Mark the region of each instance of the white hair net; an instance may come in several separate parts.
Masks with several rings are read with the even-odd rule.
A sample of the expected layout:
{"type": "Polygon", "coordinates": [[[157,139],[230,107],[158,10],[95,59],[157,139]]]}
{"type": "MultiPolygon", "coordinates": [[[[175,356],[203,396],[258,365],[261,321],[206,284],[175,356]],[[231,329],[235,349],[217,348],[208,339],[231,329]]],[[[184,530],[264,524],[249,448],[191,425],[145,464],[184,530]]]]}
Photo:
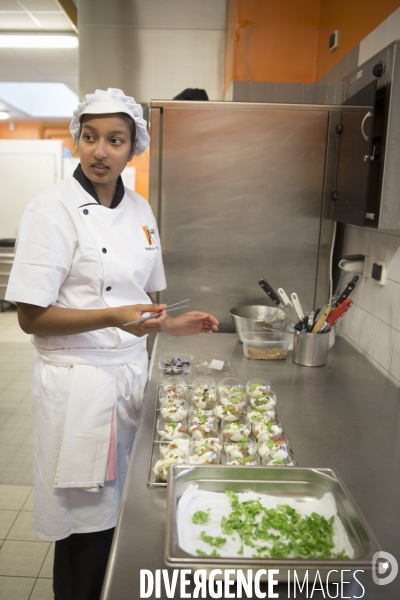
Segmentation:
{"type": "Polygon", "coordinates": [[[145,151],[149,144],[150,138],[146,128],[147,123],[143,118],[143,111],[141,105],[136,103],[133,97],[126,96],[122,90],[114,88],[108,88],[107,91],[97,89],[93,94],[86,94],[74,112],[74,116],[70,124],[70,131],[75,142],[79,142],[80,122],[83,114],[101,114],[124,113],[129,115],[134,121],[136,126],[135,155],[140,155],[145,151]]]}

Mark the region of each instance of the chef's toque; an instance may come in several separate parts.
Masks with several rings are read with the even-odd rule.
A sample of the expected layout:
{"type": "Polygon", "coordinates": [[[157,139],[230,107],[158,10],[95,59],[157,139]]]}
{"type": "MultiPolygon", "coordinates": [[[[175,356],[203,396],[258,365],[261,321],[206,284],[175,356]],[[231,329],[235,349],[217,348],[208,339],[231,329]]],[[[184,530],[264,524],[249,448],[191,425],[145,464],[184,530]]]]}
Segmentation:
{"type": "Polygon", "coordinates": [[[114,88],[108,88],[107,91],[97,89],[93,94],[86,94],[74,112],[74,116],[70,124],[70,131],[75,142],[78,143],[80,130],[80,121],[83,114],[103,114],[124,113],[130,116],[134,120],[136,127],[135,150],[134,154],[139,155],[143,153],[149,145],[150,139],[147,129],[147,122],[143,118],[143,110],[140,104],[136,104],[134,97],[126,96],[122,90],[114,88]]]}

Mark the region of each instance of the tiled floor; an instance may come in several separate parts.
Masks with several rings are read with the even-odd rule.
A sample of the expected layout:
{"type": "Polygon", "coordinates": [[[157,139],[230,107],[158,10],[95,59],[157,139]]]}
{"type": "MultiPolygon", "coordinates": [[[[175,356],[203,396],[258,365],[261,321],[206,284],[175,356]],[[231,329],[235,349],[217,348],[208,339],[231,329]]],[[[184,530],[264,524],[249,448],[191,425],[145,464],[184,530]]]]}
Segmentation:
{"type": "Polygon", "coordinates": [[[28,336],[19,329],[15,310],[11,309],[0,314],[0,600],[50,600],[54,598],[52,590],[52,569],[54,544],[42,541],[35,534],[32,524],[32,445],[30,399],[30,380],[32,349],[28,336]]]}

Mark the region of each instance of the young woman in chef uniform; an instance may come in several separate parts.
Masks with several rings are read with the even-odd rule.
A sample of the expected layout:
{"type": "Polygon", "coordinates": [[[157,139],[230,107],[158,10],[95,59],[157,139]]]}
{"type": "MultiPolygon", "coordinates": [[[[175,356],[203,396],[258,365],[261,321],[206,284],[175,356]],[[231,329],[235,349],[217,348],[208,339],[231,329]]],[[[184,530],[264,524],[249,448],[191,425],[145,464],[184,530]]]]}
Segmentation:
{"type": "Polygon", "coordinates": [[[99,597],[121,498],[147,374],[147,354],[143,346],[143,335],[161,331],[177,336],[216,331],[218,322],[212,316],[199,312],[190,312],[172,319],[164,310],[160,318],[129,326],[123,324],[142,318],[144,313],[160,312],[166,305],[153,305],[149,294],[166,288],[157,224],[148,203],[136,193],[123,187],[120,175],[127,162],[147,148],[149,140],[141,106],[120,90],[110,89],[86,95],[75,111],[70,130],[79,147],[80,163],[73,176],[57,184],[34,199],[28,207],[21,221],[14,262],[6,295],[7,300],[17,303],[19,323],[24,331],[33,335],[35,349],[32,385],[34,453],[34,525],[39,538],[55,542],[54,587],[56,600],[93,600],[99,597]]]}

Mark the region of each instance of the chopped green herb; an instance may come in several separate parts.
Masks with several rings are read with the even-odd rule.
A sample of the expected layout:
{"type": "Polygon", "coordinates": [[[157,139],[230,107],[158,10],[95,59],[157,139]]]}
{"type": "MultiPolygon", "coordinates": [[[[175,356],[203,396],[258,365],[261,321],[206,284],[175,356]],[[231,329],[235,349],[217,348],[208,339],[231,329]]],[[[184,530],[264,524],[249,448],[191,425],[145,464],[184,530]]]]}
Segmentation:
{"type": "Polygon", "coordinates": [[[201,531],[200,538],[205,542],[212,546],[220,547],[226,543],[226,538],[218,537],[214,537],[206,535],[205,531],[201,531]]]}
{"type": "Polygon", "coordinates": [[[202,524],[206,522],[209,518],[209,514],[208,512],[198,511],[193,515],[192,520],[192,522],[195,524],[202,524]]]}
{"type": "Polygon", "coordinates": [[[237,458],[238,462],[242,463],[246,463],[251,461],[254,460],[254,456],[251,456],[251,455],[244,458],[237,458]]]}
{"type": "Polygon", "coordinates": [[[259,500],[252,500],[240,502],[237,495],[232,490],[227,490],[226,493],[230,500],[232,511],[228,517],[223,517],[221,524],[222,532],[226,535],[231,535],[235,532],[241,537],[242,547],[238,553],[242,554],[244,545],[255,549],[254,557],[283,558],[291,556],[301,558],[348,558],[344,552],[333,553],[333,516],[328,520],[314,512],[309,517],[304,517],[289,505],[279,505],[274,509],[265,509],[259,500]],[[269,540],[272,546],[267,546],[261,542],[269,540]]]}

